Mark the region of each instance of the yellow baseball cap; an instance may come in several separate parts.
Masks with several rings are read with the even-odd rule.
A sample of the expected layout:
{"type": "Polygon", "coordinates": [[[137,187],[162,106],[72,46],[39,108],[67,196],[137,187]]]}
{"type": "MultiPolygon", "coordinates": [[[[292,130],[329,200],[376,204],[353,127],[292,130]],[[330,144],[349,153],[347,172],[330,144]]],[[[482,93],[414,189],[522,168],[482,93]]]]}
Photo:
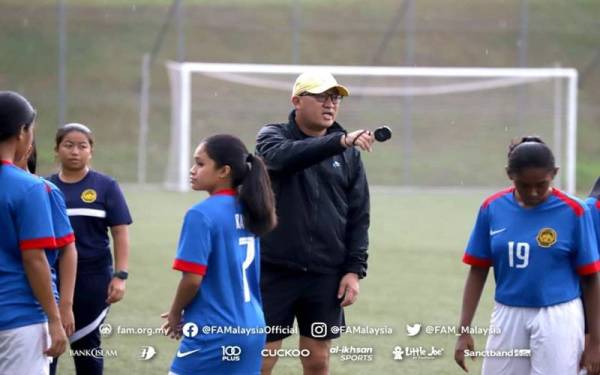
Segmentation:
{"type": "Polygon", "coordinates": [[[341,96],[349,96],[349,90],[344,86],[339,84],[330,72],[324,71],[308,71],[299,75],[294,84],[293,89],[293,96],[296,96],[306,92],[314,94],[320,94],[332,88],[336,88],[341,96]]]}

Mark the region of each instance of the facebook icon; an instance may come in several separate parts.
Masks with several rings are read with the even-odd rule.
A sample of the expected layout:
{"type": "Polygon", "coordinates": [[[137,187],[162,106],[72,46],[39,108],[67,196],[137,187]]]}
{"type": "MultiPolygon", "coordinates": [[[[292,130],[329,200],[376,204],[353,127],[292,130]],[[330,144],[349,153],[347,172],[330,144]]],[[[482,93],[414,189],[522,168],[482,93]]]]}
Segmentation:
{"type": "Polygon", "coordinates": [[[184,326],[183,325],[182,332],[185,337],[191,338],[195,337],[198,333],[198,327],[195,323],[191,322],[187,322],[184,326]]]}

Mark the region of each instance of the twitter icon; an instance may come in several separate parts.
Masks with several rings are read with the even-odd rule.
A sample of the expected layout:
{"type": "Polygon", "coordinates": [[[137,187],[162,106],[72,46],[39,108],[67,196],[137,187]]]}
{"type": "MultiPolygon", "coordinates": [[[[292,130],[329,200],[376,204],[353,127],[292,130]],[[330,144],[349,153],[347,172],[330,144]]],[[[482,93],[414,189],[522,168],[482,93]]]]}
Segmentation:
{"type": "Polygon", "coordinates": [[[417,323],[413,324],[414,325],[406,324],[406,326],[407,336],[411,337],[416,336],[420,333],[421,329],[421,324],[417,323]]]}

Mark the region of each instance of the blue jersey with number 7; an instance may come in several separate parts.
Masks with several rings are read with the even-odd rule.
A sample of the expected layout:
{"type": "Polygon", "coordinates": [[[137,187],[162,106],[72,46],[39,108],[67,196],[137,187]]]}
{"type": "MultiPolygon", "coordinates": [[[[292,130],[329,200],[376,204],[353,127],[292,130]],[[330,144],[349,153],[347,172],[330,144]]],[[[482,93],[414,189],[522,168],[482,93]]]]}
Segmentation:
{"type": "Polygon", "coordinates": [[[542,203],[534,207],[526,208],[520,206],[514,197],[514,188],[509,188],[495,194],[485,200],[481,207],[462,262],[470,265],[484,267],[493,266],[496,283],[495,298],[497,302],[510,306],[525,307],[545,307],[569,301],[580,296],[579,276],[598,272],[600,268],[596,237],[589,209],[583,202],[557,189],[553,189],[549,197],[542,203]]]}
{"type": "Polygon", "coordinates": [[[245,229],[241,208],[236,198],[234,190],[223,190],[194,206],[186,213],[173,266],[176,270],[204,275],[200,288],[192,301],[184,310],[184,336],[170,370],[178,375],[203,373],[218,374],[256,374],[260,372],[261,354],[265,341],[264,327],[265,323],[261,303],[259,279],[260,272],[259,241],[252,233],[245,229]]]}

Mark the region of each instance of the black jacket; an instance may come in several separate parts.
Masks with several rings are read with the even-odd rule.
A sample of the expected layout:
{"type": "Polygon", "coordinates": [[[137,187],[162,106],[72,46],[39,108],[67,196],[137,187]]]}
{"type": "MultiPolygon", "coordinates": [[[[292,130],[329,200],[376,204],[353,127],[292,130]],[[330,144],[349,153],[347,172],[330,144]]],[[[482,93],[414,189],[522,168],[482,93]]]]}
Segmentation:
{"type": "Polygon", "coordinates": [[[295,111],[291,112],[288,123],[266,125],[258,132],[256,151],[265,161],[271,177],[276,199],[279,224],[273,231],[261,239],[261,256],[264,263],[305,271],[321,273],[357,273],[361,278],[366,276],[369,220],[369,191],[366,176],[359,152],[353,148],[347,149],[339,143],[344,130],[338,123],[334,123],[327,131],[326,135],[319,137],[309,137],[302,133],[295,122],[295,111]]]}

